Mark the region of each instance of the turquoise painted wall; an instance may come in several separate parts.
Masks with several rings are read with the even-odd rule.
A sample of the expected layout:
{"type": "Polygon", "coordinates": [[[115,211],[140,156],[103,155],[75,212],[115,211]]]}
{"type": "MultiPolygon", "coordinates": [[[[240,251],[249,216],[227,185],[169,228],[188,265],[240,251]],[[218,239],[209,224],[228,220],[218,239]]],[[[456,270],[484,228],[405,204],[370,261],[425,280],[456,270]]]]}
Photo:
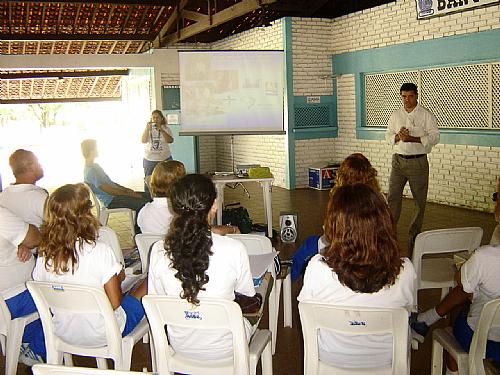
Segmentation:
{"type": "MultiPolygon", "coordinates": [[[[415,42],[340,54],[332,57],[333,75],[355,74],[356,114],[356,127],[357,137],[361,139],[383,139],[385,128],[366,127],[364,116],[364,97],[363,74],[411,70],[436,67],[441,67],[500,61],[500,30],[493,30],[462,35],[445,37],[431,40],[415,42]]],[[[500,147],[500,130],[441,129],[441,143],[500,147]]]]}

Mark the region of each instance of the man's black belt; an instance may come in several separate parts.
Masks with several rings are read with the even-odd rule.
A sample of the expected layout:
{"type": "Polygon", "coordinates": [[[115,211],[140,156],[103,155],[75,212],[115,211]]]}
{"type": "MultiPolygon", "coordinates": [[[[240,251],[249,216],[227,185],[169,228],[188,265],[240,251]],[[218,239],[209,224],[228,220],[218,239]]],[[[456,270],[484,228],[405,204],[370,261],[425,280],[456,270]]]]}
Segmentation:
{"type": "Polygon", "coordinates": [[[425,154],[408,155],[401,154],[397,154],[398,156],[403,158],[406,159],[413,159],[423,157],[427,155],[425,154]]]}

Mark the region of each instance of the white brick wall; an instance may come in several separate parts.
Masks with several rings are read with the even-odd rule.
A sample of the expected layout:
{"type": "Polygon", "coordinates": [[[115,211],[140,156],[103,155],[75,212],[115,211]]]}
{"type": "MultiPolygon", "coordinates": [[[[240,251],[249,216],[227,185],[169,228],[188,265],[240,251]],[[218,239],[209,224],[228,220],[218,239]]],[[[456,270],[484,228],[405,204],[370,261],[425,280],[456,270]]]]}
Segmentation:
{"type": "Polygon", "coordinates": [[[251,50],[255,49],[260,50],[283,50],[283,20],[276,20],[271,23],[271,26],[267,27],[258,27],[235,35],[216,42],[212,43],[212,49],[217,50],[251,50]]]}
{"type": "MultiPolygon", "coordinates": [[[[309,55],[307,42],[295,46],[295,40],[302,41],[310,30],[319,35],[326,35],[330,28],[330,49],[324,53],[328,59],[325,66],[331,67],[331,55],[345,52],[456,35],[500,28],[500,5],[488,7],[426,20],[417,20],[414,0],[399,0],[395,2],[318,24],[317,20],[301,19],[293,19],[294,61],[294,95],[322,94],[324,89],[320,83],[312,93],[306,78],[319,74],[322,68],[313,66],[313,62],[323,59],[318,55],[307,64],[309,55]]],[[[428,200],[455,206],[462,206],[487,211],[492,210],[491,194],[495,189],[495,178],[500,175],[500,148],[441,144],[435,147],[429,157],[430,169],[430,179],[428,200]]],[[[314,162],[324,160],[340,161],[352,152],[362,152],[369,158],[379,173],[379,179],[382,189],[386,192],[392,151],[383,141],[357,140],[355,132],[355,99],[353,75],[344,75],[337,79],[339,137],[331,140],[324,139],[295,142],[297,187],[307,186],[307,167],[314,162]]],[[[405,194],[412,196],[407,187],[405,194]]]]}
{"type": "Polygon", "coordinates": [[[332,95],[332,78],[324,78],[332,75],[332,63],[331,52],[329,52],[332,35],[332,26],[333,20],[325,19],[302,19],[294,18],[292,21],[292,49],[293,71],[293,90],[295,96],[318,95],[332,95]]]}
{"type": "MultiPolygon", "coordinates": [[[[275,178],[275,185],[285,187],[286,152],[285,148],[287,136],[279,135],[272,136],[234,136],[234,142],[235,164],[260,164],[264,166],[269,166],[275,178]]],[[[283,20],[277,20],[269,27],[252,29],[217,42],[213,43],[211,48],[215,50],[283,50],[283,20]]],[[[231,149],[230,136],[217,136],[200,143],[199,153],[200,157],[200,167],[202,171],[215,169],[223,171],[231,171],[231,149]]]]}
{"type": "MultiPolygon", "coordinates": [[[[279,135],[257,136],[234,136],[234,164],[257,164],[270,167],[275,179],[275,186],[285,186],[285,171],[286,161],[284,157],[285,153],[285,140],[284,136],[279,135]]],[[[217,136],[217,169],[221,171],[231,171],[232,166],[231,153],[231,141],[229,136],[217,136]]]]}
{"type": "Polygon", "coordinates": [[[217,170],[217,155],[216,136],[199,136],[198,139],[199,161],[199,168],[200,173],[212,172],[217,170]]]}
{"type": "Polygon", "coordinates": [[[180,86],[180,81],[179,83],[180,78],[179,73],[171,73],[161,72],[161,82],[162,86],[180,86]]]}
{"type": "Polygon", "coordinates": [[[493,6],[424,20],[416,20],[416,8],[414,0],[399,0],[394,3],[387,4],[361,12],[354,13],[334,20],[332,30],[332,53],[336,54],[349,51],[380,47],[397,44],[437,38],[500,28],[500,5],[493,6]]]}

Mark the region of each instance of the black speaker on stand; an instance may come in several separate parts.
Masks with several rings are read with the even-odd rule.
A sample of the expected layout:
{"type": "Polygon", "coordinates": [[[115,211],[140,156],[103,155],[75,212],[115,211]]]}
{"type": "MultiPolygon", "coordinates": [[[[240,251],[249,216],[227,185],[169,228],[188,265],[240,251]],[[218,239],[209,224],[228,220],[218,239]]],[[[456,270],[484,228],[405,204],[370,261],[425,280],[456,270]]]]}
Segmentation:
{"type": "Polygon", "coordinates": [[[282,242],[287,243],[292,243],[296,241],[298,233],[297,226],[297,213],[281,212],[280,215],[280,235],[282,242]]]}

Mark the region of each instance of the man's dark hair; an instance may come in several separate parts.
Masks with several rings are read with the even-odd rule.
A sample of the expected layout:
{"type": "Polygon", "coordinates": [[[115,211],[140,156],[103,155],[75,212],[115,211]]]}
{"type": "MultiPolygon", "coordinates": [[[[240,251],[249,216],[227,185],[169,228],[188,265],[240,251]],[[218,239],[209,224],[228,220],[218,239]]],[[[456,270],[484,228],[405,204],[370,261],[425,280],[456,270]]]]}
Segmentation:
{"type": "Polygon", "coordinates": [[[415,95],[416,94],[418,93],[417,90],[417,86],[413,83],[405,83],[401,86],[400,90],[400,94],[404,91],[413,91],[415,95]]]}

